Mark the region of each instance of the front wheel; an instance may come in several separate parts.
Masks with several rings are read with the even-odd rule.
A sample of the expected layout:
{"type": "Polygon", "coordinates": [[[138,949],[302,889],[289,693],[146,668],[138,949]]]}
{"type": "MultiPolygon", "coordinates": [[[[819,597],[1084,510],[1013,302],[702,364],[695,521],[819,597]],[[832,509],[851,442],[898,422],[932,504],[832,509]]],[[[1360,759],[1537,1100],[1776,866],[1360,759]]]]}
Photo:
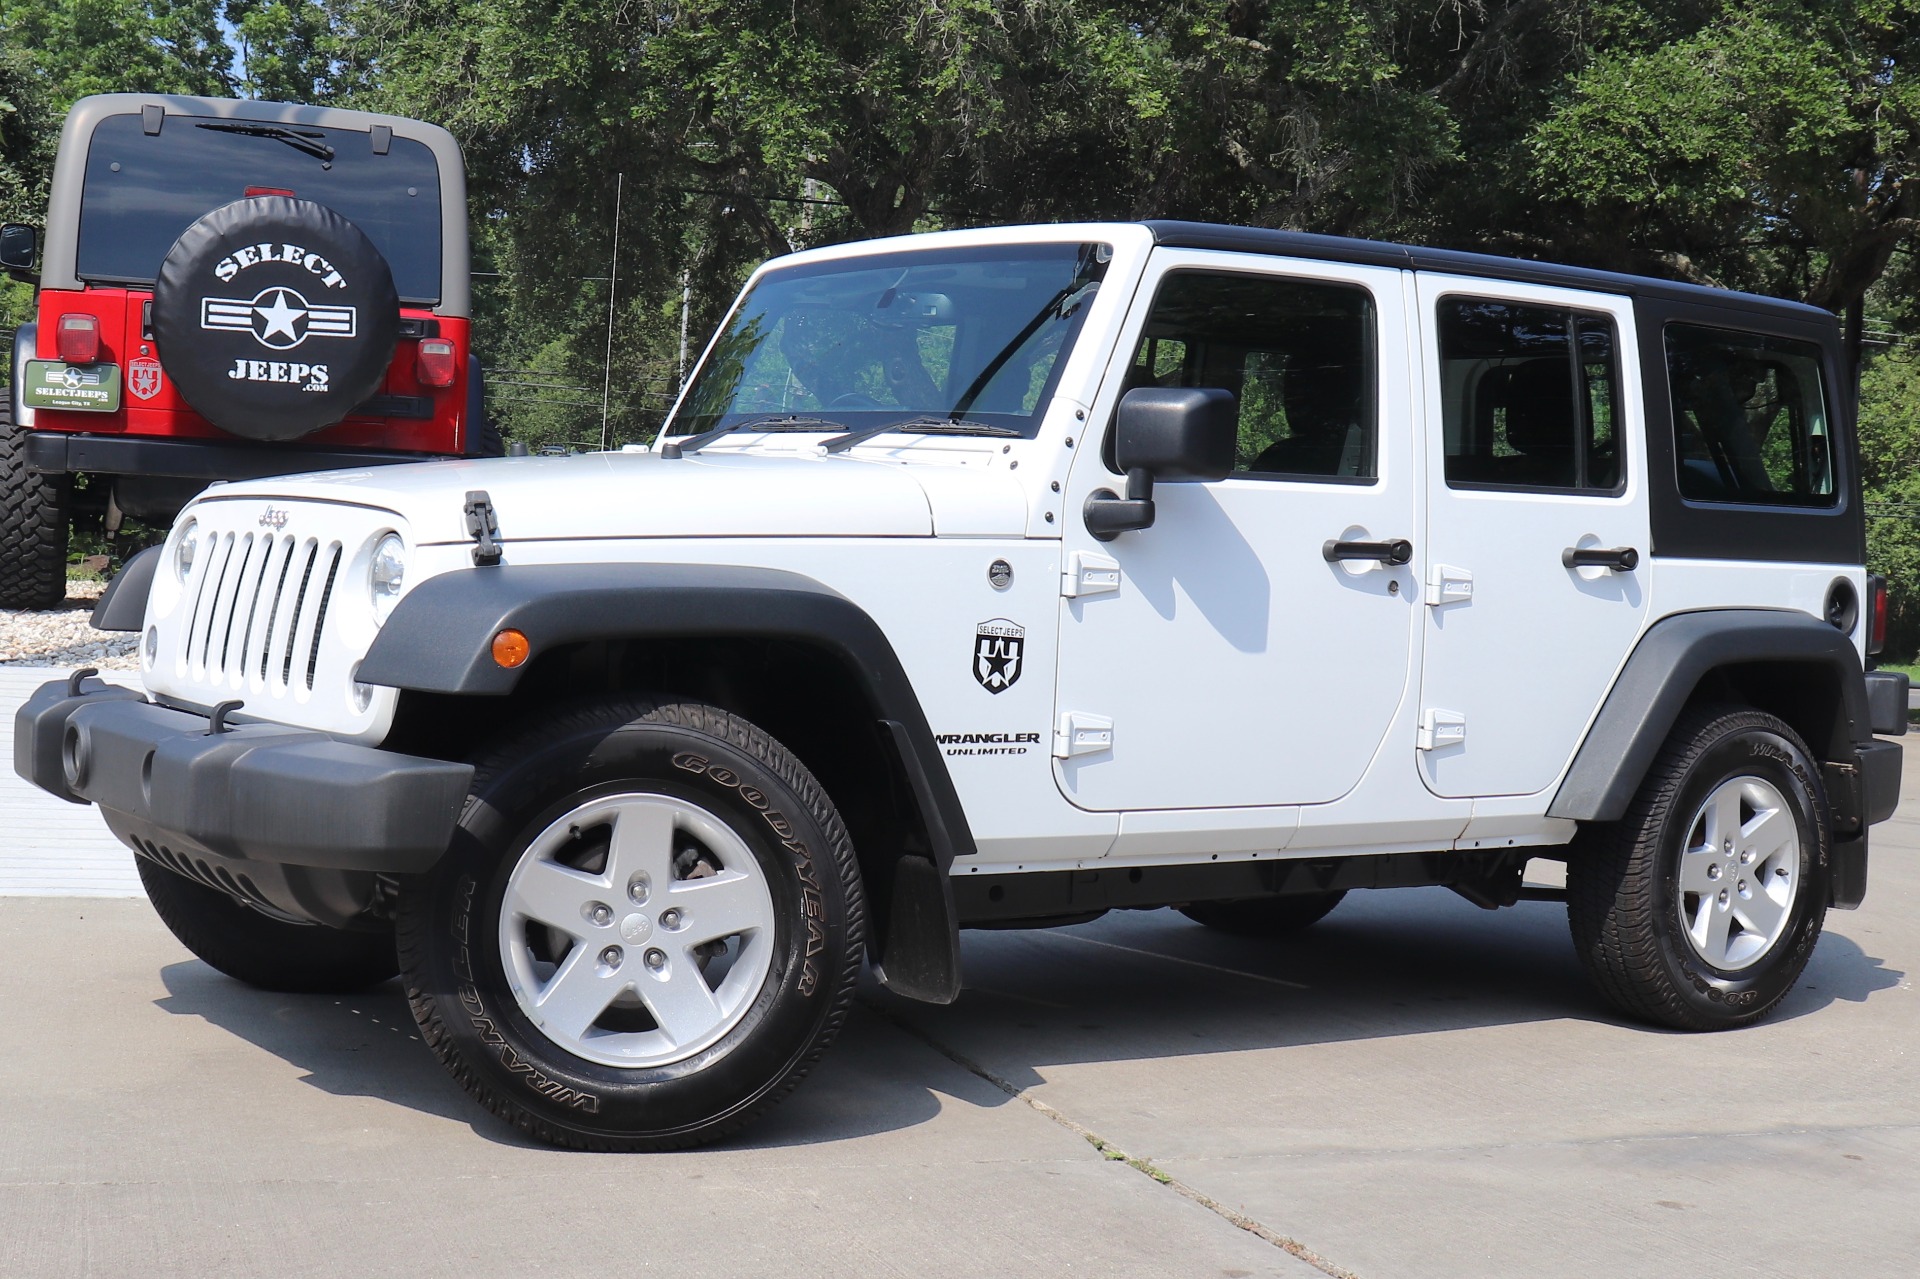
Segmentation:
{"type": "Polygon", "coordinates": [[[1830,848],[1829,812],[1812,754],[1792,728],[1772,715],[1750,710],[1692,712],[1675,728],[1621,822],[1584,828],[1568,852],[1568,916],[1579,956],[1604,999],[1628,1015],[1679,1029],[1709,1031],[1751,1024],[1773,1011],[1798,979],[1820,935],[1827,903],[1830,848]]]}
{"type": "Polygon", "coordinates": [[[836,1033],[850,1004],[862,951],[864,907],[852,846],[829,799],[805,767],[780,744],[745,721],[709,705],[643,701],[591,705],[508,742],[481,765],[449,853],[400,903],[399,930],[404,978],[424,1038],[478,1102],[540,1140],[587,1150],[659,1150],[699,1145],[734,1132],[792,1090],[836,1033]]]}

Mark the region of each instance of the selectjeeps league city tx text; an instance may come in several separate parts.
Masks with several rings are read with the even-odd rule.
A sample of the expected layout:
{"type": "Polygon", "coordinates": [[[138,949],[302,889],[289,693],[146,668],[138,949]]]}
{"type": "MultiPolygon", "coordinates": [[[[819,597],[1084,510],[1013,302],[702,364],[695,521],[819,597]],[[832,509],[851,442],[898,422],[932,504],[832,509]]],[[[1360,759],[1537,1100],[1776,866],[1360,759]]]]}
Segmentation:
{"type": "Polygon", "coordinates": [[[751,277],[651,450],[376,468],[215,486],[113,583],[98,620],[138,633],[144,694],[79,675],[42,687],[16,719],[16,769],[55,796],[98,804],[172,931],[216,969],[271,989],[339,989],[400,976],[426,1043],[481,1104],[544,1141],[605,1150],[686,1147],[734,1132],[793,1088],[842,1024],[863,961],[899,995],[943,1003],[961,992],[959,928],[1080,923],[1108,910],[1172,906],[1212,928],[1271,936],[1309,927],[1352,890],[1443,884],[1489,909],[1517,901],[1528,858],[1564,859],[1572,938],[1602,997],[1625,1015],[1684,1030],[1741,1027],[1774,1009],[1810,959],[1827,910],[1861,903],[1870,831],[1897,803],[1906,677],[1864,669],[1885,615],[1884,584],[1868,576],[1848,371],[1832,316],[1801,305],[1645,279],[1402,246],[1195,224],[995,228],[845,245],[775,260],[751,277]]]}

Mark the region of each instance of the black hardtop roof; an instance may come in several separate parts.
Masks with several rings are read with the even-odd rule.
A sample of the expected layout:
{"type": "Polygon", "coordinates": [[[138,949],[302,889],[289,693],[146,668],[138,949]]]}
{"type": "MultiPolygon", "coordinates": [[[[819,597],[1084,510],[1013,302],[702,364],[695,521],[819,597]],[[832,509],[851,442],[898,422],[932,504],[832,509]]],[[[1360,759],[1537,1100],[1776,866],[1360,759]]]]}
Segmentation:
{"type": "Polygon", "coordinates": [[[1151,220],[1145,222],[1157,245],[1306,258],[1465,275],[1592,290],[1765,315],[1773,319],[1838,326],[1833,313],[1805,303],[1654,278],[1493,255],[1298,232],[1183,221],[1151,220]]]}

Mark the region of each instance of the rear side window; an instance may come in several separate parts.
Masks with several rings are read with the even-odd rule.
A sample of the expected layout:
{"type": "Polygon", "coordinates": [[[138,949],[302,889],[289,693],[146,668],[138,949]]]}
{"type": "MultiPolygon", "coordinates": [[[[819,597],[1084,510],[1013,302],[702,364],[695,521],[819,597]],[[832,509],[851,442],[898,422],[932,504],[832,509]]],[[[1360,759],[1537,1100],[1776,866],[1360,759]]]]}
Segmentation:
{"type": "Polygon", "coordinates": [[[1837,498],[1831,421],[1825,397],[1820,347],[1812,343],[1675,323],[1665,333],[1680,494],[1693,501],[1820,507],[1833,506],[1837,498]]]}
{"type": "Polygon", "coordinates": [[[1447,298],[1439,303],[1437,316],[1447,483],[1456,488],[1542,489],[1616,492],[1623,477],[1617,417],[1618,399],[1614,325],[1605,315],[1485,299],[1447,298]]]}
{"type": "Polygon", "coordinates": [[[1160,288],[1122,391],[1148,387],[1215,387],[1232,391],[1238,403],[1237,475],[1371,482],[1377,476],[1375,384],[1376,316],[1372,296],[1359,286],[1249,275],[1186,271],[1170,273],[1160,288]]]}

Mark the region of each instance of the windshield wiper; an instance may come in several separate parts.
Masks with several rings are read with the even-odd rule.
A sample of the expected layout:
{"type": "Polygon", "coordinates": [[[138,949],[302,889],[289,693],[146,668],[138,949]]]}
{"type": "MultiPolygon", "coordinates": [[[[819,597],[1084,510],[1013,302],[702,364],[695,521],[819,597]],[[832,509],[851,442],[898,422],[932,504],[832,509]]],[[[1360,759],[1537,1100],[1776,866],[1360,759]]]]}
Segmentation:
{"type": "Polygon", "coordinates": [[[1017,438],[1023,436],[1020,431],[1002,426],[956,418],[926,416],[867,427],[838,436],[824,442],[823,447],[828,454],[843,452],[865,441],[887,433],[985,435],[1017,438]]]}
{"type": "Polygon", "coordinates": [[[832,430],[837,429],[841,424],[817,418],[795,415],[772,415],[765,417],[745,420],[713,428],[705,432],[679,439],[669,438],[662,443],[660,453],[663,458],[680,458],[698,451],[710,443],[734,432],[753,430],[768,432],[832,430]]]}
{"type": "Polygon", "coordinates": [[[196,127],[207,130],[274,139],[330,165],[335,155],[334,148],[320,139],[325,135],[310,135],[276,125],[219,122],[221,123],[200,123],[196,127]]]}

